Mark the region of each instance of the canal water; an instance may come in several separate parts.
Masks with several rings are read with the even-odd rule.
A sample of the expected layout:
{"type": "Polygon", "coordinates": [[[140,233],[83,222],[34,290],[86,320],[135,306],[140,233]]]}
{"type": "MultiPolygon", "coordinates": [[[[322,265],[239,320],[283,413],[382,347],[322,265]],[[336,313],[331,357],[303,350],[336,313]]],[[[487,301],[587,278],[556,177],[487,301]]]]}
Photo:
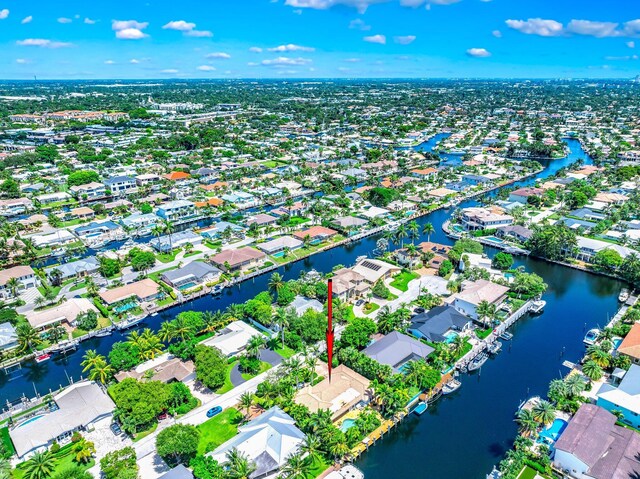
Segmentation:
{"type": "MultiPolygon", "coordinates": [[[[551,264],[532,258],[521,258],[517,263],[542,276],[550,287],[544,298],[548,305],[542,315],[522,319],[514,328],[515,339],[504,345],[502,353],[485,364],[479,374],[463,377],[463,387],[453,395],[445,398],[421,417],[411,417],[357,461],[368,479],[399,477],[436,479],[482,478],[511,446],[516,433],[513,415],[520,401],[531,395],[544,393],[550,380],[563,374],[562,360],[577,360],[583,351],[582,338],[587,330],[597,325],[604,325],[616,310],[618,293],[622,285],[616,281],[551,264]]],[[[95,349],[102,354],[108,354],[114,342],[126,340],[126,335],[116,332],[111,336],[94,339],[81,343],[78,351],[39,364],[32,361],[24,363],[20,369],[7,374],[0,372],[0,404],[48,392],[82,378],[81,360],[87,349],[95,349]]],[[[208,296],[165,311],[153,318],[148,318],[142,326],[157,330],[161,322],[172,318],[182,311],[193,310],[201,311],[223,309],[233,303],[244,302],[267,288],[270,274],[265,274],[226,290],[217,298],[208,296]]],[[[326,274],[337,264],[352,265],[358,256],[371,254],[379,237],[372,236],[355,243],[332,249],[280,268],[285,279],[291,279],[312,268],[326,274]]],[[[567,158],[544,163],[545,169],[536,178],[546,178],[579,158],[589,162],[578,141],[566,139],[570,152],[567,158]]],[[[430,240],[448,244],[452,243],[441,230],[441,224],[449,217],[450,211],[438,210],[417,220],[420,225],[431,222],[435,228],[430,240]]],[[[436,136],[415,149],[426,151],[431,149],[443,136],[436,136]]],[[[521,186],[533,184],[535,177],[515,184],[521,186]]],[[[472,206],[476,201],[463,202],[460,207],[472,206]]]]}

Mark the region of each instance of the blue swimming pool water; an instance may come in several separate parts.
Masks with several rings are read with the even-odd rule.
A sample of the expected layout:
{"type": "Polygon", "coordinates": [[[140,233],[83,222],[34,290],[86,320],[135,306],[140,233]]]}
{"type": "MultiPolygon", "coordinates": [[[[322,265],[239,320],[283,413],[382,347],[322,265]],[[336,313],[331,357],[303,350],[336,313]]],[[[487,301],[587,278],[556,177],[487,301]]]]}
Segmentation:
{"type": "Polygon", "coordinates": [[[133,302],[129,303],[127,303],[123,305],[115,307],[114,310],[119,313],[120,313],[133,309],[137,307],[137,303],[133,302]]]}
{"type": "Polygon", "coordinates": [[[483,238],[484,239],[490,242],[492,242],[498,244],[503,244],[504,242],[504,241],[494,236],[488,236],[483,238]]]}
{"type": "Polygon", "coordinates": [[[19,425],[18,428],[35,421],[45,416],[43,415],[38,415],[31,418],[30,418],[19,425]]]}
{"type": "Polygon", "coordinates": [[[617,337],[612,339],[612,342],[614,350],[617,350],[620,345],[623,341],[623,339],[621,338],[617,338],[617,337]]]}
{"type": "Polygon", "coordinates": [[[546,428],[541,432],[539,436],[539,440],[549,439],[554,442],[555,442],[562,433],[568,424],[565,420],[556,418],[551,425],[546,428]]]}
{"type": "Polygon", "coordinates": [[[195,282],[190,282],[183,285],[179,286],[179,289],[182,291],[193,287],[197,285],[196,284],[195,282]]]}
{"type": "Polygon", "coordinates": [[[279,258],[284,256],[284,251],[282,251],[272,254],[273,257],[279,258]]]}
{"type": "Polygon", "coordinates": [[[345,432],[356,424],[354,419],[345,419],[342,423],[340,427],[341,432],[345,432]]]}
{"type": "Polygon", "coordinates": [[[453,331],[450,331],[445,337],[445,342],[448,344],[452,343],[459,335],[457,332],[453,331]]]}

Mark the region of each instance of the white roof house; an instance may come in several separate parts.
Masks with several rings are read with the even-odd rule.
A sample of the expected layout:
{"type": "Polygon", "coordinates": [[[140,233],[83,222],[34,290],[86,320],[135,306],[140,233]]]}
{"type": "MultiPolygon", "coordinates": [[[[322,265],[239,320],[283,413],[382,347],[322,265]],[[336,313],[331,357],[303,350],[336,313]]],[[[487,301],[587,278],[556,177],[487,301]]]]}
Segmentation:
{"type": "Polygon", "coordinates": [[[53,398],[59,409],[53,412],[32,418],[10,430],[9,434],[19,457],[23,457],[47,446],[55,440],[59,442],[71,436],[72,432],[80,428],[85,428],[95,422],[111,415],[115,405],[105,392],[94,382],[83,381],[75,384],[66,389],[53,398]]]}
{"type": "Polygon", "coordinates": [[[222,353],[229,357],[237,354],[245,348],[247,343],[252,337],[262,335],[259,331],[243,321],[235,321],[226,326],[219,334],[211,338],[206,339],[199,344],[218,348],[222,353]]]}
{"type": "Polygon", "coordinates": [[[280,469],[290,455],[295,454],[306,435],[295,426],[295,421],[278,407],[274,407],[238,429],[238,434],[234,437],[220,446],[208,455],[221,464],[227,463],[226,456],[229,451],[235,449],[255,463],[257,468],[250,476],[251,478],[264,476],[280,469]]]}

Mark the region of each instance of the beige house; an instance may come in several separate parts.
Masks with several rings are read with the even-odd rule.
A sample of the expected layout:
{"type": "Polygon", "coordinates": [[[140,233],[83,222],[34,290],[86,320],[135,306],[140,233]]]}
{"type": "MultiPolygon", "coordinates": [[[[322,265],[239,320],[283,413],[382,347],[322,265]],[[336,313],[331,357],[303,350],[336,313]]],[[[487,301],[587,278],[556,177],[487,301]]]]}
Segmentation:
{"type": "Polygon", "coordinates": [[[122,300],[134,297],[141,302],[154,300],[158,295],[161,289],[161,288],[157,283],[150,279],[146,278],[146,279],[99,293],[100,297],[106,304],[110,305],[122,300]]]}
{"type": "Polygon", "coordinates": [[[365,279],[365,277],[351,269],[346,268],[342,268],[334,272],[334,275],[332,279],[333,285],[333,295],[344,301],[367,294],[370,289],[370,284],[365,279]]]}
{"type": "Polygon", "coordinates": [[[257,267],[263,264],[266,258],[266,254],[250,247],[241,247],[243,248],[222,251],[211,258],[210,261],[220,269],[232,271],[241,271],[257,267]]]}
{"type": "Polygon", "coordinates": [[[66,322],[71,326],[75,325],[76,318],[80,315],[91,311],[98,313],[97,308],[93,305],[91,301],[85,298],[72,298],[55,307],[39,311],[33,310],[25,313],[28,323],[35,329],[39,329],[54,325],[62,322],[66,322]]]}
{"type": "Polygon", "coordinates": [[[330,411],[332,415],[332,420],[336,420],[346,413],[357,404],[362,401],[367,402],[369,398],[369,380],[345,366],[341,365],[333,369],[331,382],[329,382],[327,365],[321,362],[316,369],[317,373],[327,378],[314,386],[309,385],[300,390],[295,397],[295,403],[308,407],[312,414],[323,408],[330,411]]]}

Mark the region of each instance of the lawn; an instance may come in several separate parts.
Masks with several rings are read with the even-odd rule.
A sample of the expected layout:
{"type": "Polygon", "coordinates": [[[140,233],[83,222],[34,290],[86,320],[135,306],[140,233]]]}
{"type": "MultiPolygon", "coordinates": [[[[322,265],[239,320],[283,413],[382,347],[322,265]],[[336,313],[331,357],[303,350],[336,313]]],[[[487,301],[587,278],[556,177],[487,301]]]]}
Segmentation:
{"type": "Polygon", "coordinates": [[[229,364],[227,368],[225,381],[224,385],[219,388],[219,389],[215,391],[217,395],[218,394],[223,394],[233,389],[234,387],[233,383],[231,381],[230,375],[232,370],[235,363],[235,361],[229,364]]]}
{"type": "Polygon", "coordinates": [[[526,465],[517,477],[517,479],[535,479],[538,473],[532,468],[526,465]]]}
{"type": "MultiPolygon", "coordinates": [[[[75,461],[75,455],[71,449],[74,444],[67,444],[61,448],[58,452],[53,455],[56,459],[55,469],[52,475],[54,475],[71,468],[79,468],[84,471],[88,470],[95,465],[95,460],[93,459],[86,463],[79,463],[75,461]]],[[[12,479],[23,479],[25,475],[24,469],[21,466],[25,463],[20,463],[16,467],[12,472],[12,479]]]]}
{"type": "Polygon", "coordinates": [[[286,359],[290,358],[296,354],[296,352],[292,349],[285,345],[283,349],[283,347],[279,347],[273,350],[284,359],[286,359]]]}
{"type": "Polygon", "coordinates": [[[197,426],[200,433],[200,438],[198,446],[198,454],[201,455],[213,450],[237,434],[238,426],[243,417],[236,408],[228,408],[218,415],[197,426]]]}
{"type": "Polygon", "coordinates": [[[420,275],[414,272],[408,271],[402,271],[394,277],[392,283],[391,281],[390,286],[403,292],[408,291],[408,283],[411,281],[420,277],[420,275]]]}
{"type": "Polygon", "coordinates": [[[454,358],[454,362],[457,361],[469,352],[473,347],[469,342],[467,338],[465,341],[465,345],[461,352],[454,358]]]}
{"type": "Polygon", "coordinates": [[[149,429],[136,433],[134,438],[133,439],[134,442],[136,442],[151,434],[156,430],[158,426],[158,422],[155,422],[149,429]]]}
{"type": "Polygon", "coordinates": [[[381,307],[377,304],[372,302],[368,303],[367,302],[363,308],[363,313],[366,315],[370,314],[375,311],[381,307]]]}
{"type": "Polygon", "coordinates": [[[476,328],[475,333],[478,338],[482,340],[489,336],[493,330],[490,328],[488,328],[484,330],[477,329],[476,328]]]}
{"type": "Polygon", "coordinates": [[[156,257],[157,260],[163,263],[169,263],[175,260],[175,259],[177,255],[181,250],[179,249],[175,249],[170,253],[157,254],[156,257]]]}
{"type": "Polygon", "coordinates": [[[271,364],[267,362],[263,361],[261,361],[260,369],[258,373],[256,374],[242,373],[242,378],[245,380],[249,380],[258,375],[264,372],[265,372],[271,368],[271,364]]]}
{"type": "Polygon", "coordinates": [[[3,445],[5,450],[13,455],[16,452],[12,442],[9,435],[8,427],[4,427],[0,429],[0,441],[1,441],[3,445]]]}

